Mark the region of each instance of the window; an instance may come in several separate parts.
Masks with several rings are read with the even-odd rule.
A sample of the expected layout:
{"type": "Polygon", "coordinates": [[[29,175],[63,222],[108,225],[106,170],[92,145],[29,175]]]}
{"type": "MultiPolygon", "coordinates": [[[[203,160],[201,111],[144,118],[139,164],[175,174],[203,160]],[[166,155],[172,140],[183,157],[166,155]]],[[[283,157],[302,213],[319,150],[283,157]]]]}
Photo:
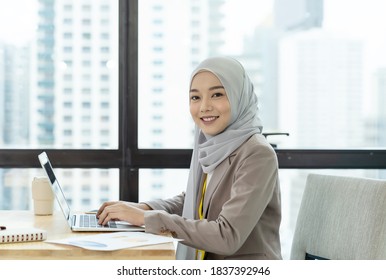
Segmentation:
{"type": "Polygon", "coordinates": [[[72,33],[64,33],[63,35],[64,39],[72,39],[73,35],[72,37],[72,33]]]}
{"type": "Polygon", "coordinates": [[[89,40],[90,40],[92,35],[90,34],[92,33],[83,33],[82,35],[82,39],[89,40]]]}
{"type": "Polygon", "coordinates": [[[38,12],[36,1],[25,1],[17,24],[11,24],[14,19],[6,8],[19,3],[15,0],[3,3],[0,14],[0,109],[0,175],[0,208],[5,209],[29,209],[28,187],[32,177],[42,173],[35,156],[42,149],[47,150],[75,209],[90,209],[107,200],[144,200],[174,195],[185,189],[191,153],[193,125],[188,112],[187,86],[192,69],[203,59],[209,56],[223,54],[232,55],[241,60],[253,79],[260,103],[260,115],[266,131],[289,132],[290,136],[269,137],[270,143],[277,144],[283,199],[283,248],[288,248],[293,220],[296,216],[296,203],[301,197],[301,187],[308,172],[330,172],[385,178],[386,159],[385,114],[382,106],[385,102],[386,69],[382,39],[384,0],[333,1],[305,1],[316,6],[296,5],[287,0],[254,1],[250,0],[200,1],[159,0],[155,1],[115,0],[73,1],[71,5],[49,5],[42,1],[38,12]],[[92,197],[85,197],[80,193],[82,184],[90,184],[92,197]],[[82,47],[91,48],[95,53],[82,55],[82,47]],[[101,5],[108,5],[109,9],[101,16],[101,5]],[[64,40],[64,34],[70,32],[72,40],[64,40]],[[90,170],[90,177],[82,178],[85,170],[90,170]],[[89,102],[90,108],[82,108],[82,102],[89,102]],[[15,71],[7,71],[10,65],[17,66],[15,71]],[[71,75],[72,79],[66,82],[63,75],[71,75]],[[81,36],[90,31],[90,40],[81,36]],[[3,26],[17,28],[11,32],[3,26]],[[6,85],[3,81],[19,81],[6,85]],[[100,52],[101,47],[108,47],[104,53],[100,52]],[[102,82],[101,74],[109,78],[102,82]],[[128,18],[118,22],[119,17],[128,18]],[[308,14],[305,19],[298,16],[308,14]],[[177,130],[179,137],[173,137],[177,130]]]}
{"type": "MultiPolygon", "coordinates": [[[[340,13],[348,3],[344,4],[329,0],[321,1],[304,1],[304,5],[282,0],[257,2],[232,0],[228,1],[201,2],[187,1],[183,3],[173,1],[139,2],[139,26],[145,27],[139,31],[139,92],[145,92],[156,85],[164,100],[174,100],[165,103],[181,104],[172,108],[165,106],[163,115],[171,114],[181,116],[179,120],[165,129],[164,148],[175,148],[172,135],[178,126],[186,128],[181,134],[184,148],[188,149],[193,125],[187,110],[187,88],[190,73],[198,62],[209,56],[218,55],[230,55],[240,60],[253,80],[259,100],[259,110],[265,132],[288,132],[289,136],[275,139],[281,147],[338,148],[380,147],[386,145],[380,138],[379,127],[385,118],[377,102],[384,94],[383,88],[374,85],[383,83],[384,53],[382,46],[386,44],[384,39],[376,34],[383,32],[383,25],[376,21],[357,22],[358,16],[367,18],[382,17],[378,11],[385,5],[381,0],[357,1],[343,21],[340,13]],[[167,37],[153,37],[161,29],[167,37]],[[163,26],[186,26],[173,29],[163,26]],[[179,64],[169,57],[178,57],[179,64]],[[156,70],[162,64],[162,73],[156,70]],[[178,9],[171,18],[169,14],[178,9]],[[301,18],[308,13],[310,18],[301,18]]],[[[139,147],[146,148],[145,141],[149,136],[148,111],[153,109],[152,100],[145,94],[139,96],[139,147]]]]}
{"type": "MultiPolygon", "coordinates": [[[[8,100],[10,108],[15,107],[25,108],[24,114],[17,118],[11,118],[10,127],[17,127],[28,126],[29,133],[14,130],[2,131],[0,135],[10,135],[14,142],[4,142],[0,140],[1,149],[13,145],[17,146],[20,137],[14,134],[23,134],[23,145],[29,148],[46,148],[47,141],[42,139],[53,139],[50,147],[60,148],[60,129],[62,117],[60,115],[63,108],[74,108],[74,118],[79,120],[83,109],[78,93],[82,91],[82,83],[89,82],[90,92],[95,92],[92,102],[100,102],[100,83],[94,83],[93,79],[98,79],[98,74],[103,67],[103,85],[111,94],[111,99],[105,102],[114,103],[109,114],[115,115],[111,120],[111,128],[115,135],[110,140],[109,148],[117,149],[118,145],[118,124],[113,122],[118,119],[118,88],[116,84],[118,79],[117,63],[110,63],[108,68],[99,64],[100,56],[91,56],[83,59],[81,52],[88,54],[92,52],[94,47],[102,51],[106,61],[118,59],[118,0],[106,2],[101,0],[94,1],[90,4],[83,0],[71,4],[53,5],[48,1],[40,1],[34,0],[21,4],[21,0],[17,0],[12,3],[3,3],[0,14],[2,26],[8,28],[0,28],[0,69],[8,69],[17,66],[19,70],[8,72],[6,78],[4,70],[0,70],[0,86],[6,80],[10,81],[7,87],[7,96],[19,96],[8,100]],[[101,17],[100,11],[105,11],[103,18],[108,17],[110,24],[103,29],[104,36],[110,39],[100,42],[92,39],[100,37],[99,21],[92,22],[91,18],[101,17]],[[21,21],[11,16],[13,7],[26,7],[22,12],[19,8],[21,21]],[[41,121],[46,122],[46,126],[52,126],[51,135],[47,135],[47,130],[39,129],[41,121]],[[70,93],[74,93],[74,98],[69,103],[64,97],[70,93]],[[81,27],[87,24],[87,30],[81,27]],[[4,61],[3,57],[8,57],[8,61],[4,61]],[[23,106],[19,106],[19,102],[24,102],[23,106]],[[37,117],[29,117],[35,113],[37,117]],[[69,26],[70,22],[75,28],[69,26]],[[20,85],[26,85],[23,89],[20,85]],[[21,73],[22,68],[25,73],[21,73]]],[[[14,113],[10,111],[0,118],[1,128],[4,120],[14,113]]],[[[80,128],[72,127],[75,136],[80,128]]],[[[0,101],[0,106],[3,107],[4,101],[0,101]]],[[[96,145],[92,148],[101,148],[96,145]]],[[[74,126],[79,125],[74,121],[74,126]]],[[[2,86],[0,90],[3,96],[2,86]]]]}
{"type": "Polygon", "coordinates": [[[102,40],[108,40],[110,37],[109,33],[102,33],[100,36],[102,40]]]}
{"type": "Polygon", "coordinates": [[[71,12],[73,8],[72,5],[64,5],[63,10],[66,12],[71,12]]]}
{"type": "Polygon", "coordinates": [[[91,7],[90,5],[83,5],[82,7],[82,11],[85,12],[90,12],[92,8],[91,7]]]}
{"type": "MultiPolygon", "coordinates": [[[[138,74],[138,145],[140,149],[168,150],[173,149],[188,149],[192,147],[193,124],[190,118],[188,107],[188,89],[190,73],[199,62],[209,56],[230,55],[241,61],[253,82],[259,99],[259,111],[265,132],[287,132],[290,136],[269,136],[269,141],[278,147],[278,155],[281,166],[280,174],[283,196],[283,253],[287,259],[296,216],[298,203],[306,174],[312,172],[337,172],[331,169],[314,171],[309,169],[286,170],[282,167],[308,164],[321,166],[322,159],[311,158],[326,155],[331,166],[350,166],[350,160],[345,160],[345,151],[335,158],[334,150],[329,152],[324,149],[360,149],[364,147],[386,148],[385,135],[379,128],[384,126],[385,115],[377,100],[385,100],[385,77],[386,61],[383,50],[386,45],[386,40],[378,35],[385,32],[381,10],[386,8],[384,1],[357,1],[353,7],[349,1],[290,1],[286,0],[266,1],[232,0],[228,1],[176,1],[139,1],[138,74]],[[306,157],[307,151],[299,152],[299,156],[279,149],[301,149],[310,149],[310,158],[306,157]],[[379,19],[358,22],[358,18],[379,19]],[[182,28],[164,28],[167,26],[185,26],[182,28]]],[[[140,197],[145,200],[165,195],[170,177],[158,178],[148,170],[140,169],[140,197]]],[[[385,178],[385,173],[372,170],[340,170],[336,173],[385,178]]],[[[170,188],[169,196],[177,194],[176,188],[170,188]]],[[[368,161],[374,163],[377,159],[379,155],[368,161]]]]}
{"type": "MultiPolygon", "coordinates": [[[[118,177],[118,169],[99,169],[101,170],[91,169],[87,170],[92,174],[93,186],[83,185],[83,188],[78,182],[81,180],[84,169],[71,169],[71,171],[53,167],[55,172],[69,202],[72,208],[82,211],[88,210],[96,205],[100,205],[99,194],[98,189],[103,189],[103,201],[119,199],[119,191],[117,179],[118,177]],[[82,203],[79,196],[81,192],[93,193],[93,195],[89,195],[90,203],[86,205],[82,203]],[[103,172],[109,174],[108,177],[102,177],[103,172]],[[78,189],[73,187],[78,185],[78,189]]],[[[33,206],[30,188],[33,178],[43,176],[43,172],[41,168],[39,169],[0,169],[0,175],[2,179],[0,189],[1,193],[0,200],[1,209],[26,210],[32,210],[33,206]]],[[[90,178],[87,178],[88,182],[91,182],[90,178]]]]}
{"type": "Polygon", "coordinates": [[[31,209],[29,186],[34,176],[43,176],[37,160],[37,155],[41,149],[47,150],[71,204],[78,209],[89,209],[98,206],[102,200],[119,199],[120,176],[119,165],[107,167],[103,162],[108,158],[113,162],[120,162],[114,158],[118,147],[118,67],[118,0],[109,1],[97,0],[91,2],[82,0],[67,4],[52,5],[52,1],[17,0],[1,4],[0,14],[0,147],[2,155],[0,161],[0,209],[31,209]],[[88,162],[80,159],[91,149],[109,154],[97,165],[98,159],[92,159],[92,167],[83,165],[81,170],[73,169],[77,162],[88,162]],[[70,154],[60,154],[59,158],[67,158],[69,164],[64,172],[58,162],[57,152],[64,148],[70,154]],[[15,161],[16,165],[9,162],[7,153],[15,154],[15,149],[24,149],[23,155],[15,161]],[[94,48],[103,50],[103,56],[83,56],[82,52],[91,53],[94,48]],[[101,11],[109,24],[100,29],[100,21],[91,19],[100,17],[101,11]],[[81,197],[81,186],[88,185],[91,198],[81,197]],[[101,123],[99,110],[90,110],[103,104],[104,115],[102,128],[98,125],[101,123]],[[110,186],[102,195],[99,191],[100,186],[110,186]],[[89,171],[91,176],[86,178],[81,175],[81,171],[89,171]],[[100,64],[101,59],[109,63],[109,67],[100,64]],[[103,69],[103,85],[98,81],[103,69]],[[103,33],[103,44],[98,40],[103,33]],[[89,206],[82,205],[82,198],[89,206]],[[14,10],[19,15],[14,18],[14,10]],[[87,181],[79,183],[83,178],[87,181]],[[4,69],[14,69],[9,72],[4,69]]]}
{"type": "Polygon", "coordinates": [[[86,18],[84,19],[82,19],[82,24],[85,26],[90,26],[91,24],[91,20],[86,18]]]}

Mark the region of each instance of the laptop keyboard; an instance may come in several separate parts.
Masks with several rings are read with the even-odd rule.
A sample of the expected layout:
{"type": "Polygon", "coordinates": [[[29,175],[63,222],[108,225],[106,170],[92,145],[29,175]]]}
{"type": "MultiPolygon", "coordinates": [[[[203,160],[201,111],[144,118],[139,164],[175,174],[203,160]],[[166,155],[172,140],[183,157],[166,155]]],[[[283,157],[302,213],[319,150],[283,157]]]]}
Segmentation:
{"type": "Polygon", "coordinates": [[[97,221],[96,215],[92,214],[84,214],[80,215],[80,227],[86,227],[86,228],[90,227],[94,228],[103,227],[115,228],[117,227],[115,222],[113,221],[109,221],[107,225],[103,226],[98,224],[98,219],[97,221]]]}

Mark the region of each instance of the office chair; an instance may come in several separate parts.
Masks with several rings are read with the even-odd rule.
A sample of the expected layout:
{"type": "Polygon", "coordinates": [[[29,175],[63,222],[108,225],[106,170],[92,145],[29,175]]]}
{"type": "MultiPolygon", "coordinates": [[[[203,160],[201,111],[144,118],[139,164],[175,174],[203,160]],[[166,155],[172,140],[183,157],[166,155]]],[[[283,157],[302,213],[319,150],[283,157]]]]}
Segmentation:
{"type": "Polygon", "coordinates": [[[348,260],[355,259],[359,260],[386,259],[386,181],[373,179],[309,174],[307,180],[296,224],[291,251],[291,259],[321,259],[348,260]]]}
{"type": "MultiPolygon", "coordinates": [[[[289,133],[283,132],[284,133],[280,132],[273,132],[271,133],[262,133],[262,135],[266,138],[268,138],[270,136],[275,136],[282,135],[289,136],[289,133]]],[[[277,148],[277,144],[273,143],[270,143],[273,148],[277,148]]]]}

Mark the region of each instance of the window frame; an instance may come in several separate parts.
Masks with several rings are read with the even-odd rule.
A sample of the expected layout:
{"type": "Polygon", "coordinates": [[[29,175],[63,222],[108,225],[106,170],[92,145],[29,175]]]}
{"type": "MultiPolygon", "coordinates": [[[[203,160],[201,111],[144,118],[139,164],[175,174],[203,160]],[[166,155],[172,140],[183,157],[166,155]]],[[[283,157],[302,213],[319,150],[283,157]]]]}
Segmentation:
{"type": "MultiPolygon", "coordinates": [[[[137,202],[139,195],[139,170],[143,168],[189,168],[192,149],[138,149],[138,0],[119,0],[119,111],[119,132],[118,149],[93,149],[89,150],[79,149],[0,149],[0,168],[41,168],[37,156],[44,150],[48,153],[55,168],[118,168],[120,176],[119,199],[137,202]]],[[[386,149],[375,148],[373,149],[275,149],[279,163],[279,168],[290,169],[386,169],[386,149]]]]}

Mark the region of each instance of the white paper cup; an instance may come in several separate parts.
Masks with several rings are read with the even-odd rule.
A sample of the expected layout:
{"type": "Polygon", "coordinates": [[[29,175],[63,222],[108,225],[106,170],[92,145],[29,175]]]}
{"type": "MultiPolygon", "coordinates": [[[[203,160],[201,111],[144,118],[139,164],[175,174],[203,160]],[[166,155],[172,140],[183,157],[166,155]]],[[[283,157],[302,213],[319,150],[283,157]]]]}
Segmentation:
{"type": "Polygon", "coordinates": [[[54,195],[53,193],[47,177],[34,177],[32,183],[32,196],[34,203],[34,211],[35,215],[51,215],[53,214],[54,202],[54,195]]]}

